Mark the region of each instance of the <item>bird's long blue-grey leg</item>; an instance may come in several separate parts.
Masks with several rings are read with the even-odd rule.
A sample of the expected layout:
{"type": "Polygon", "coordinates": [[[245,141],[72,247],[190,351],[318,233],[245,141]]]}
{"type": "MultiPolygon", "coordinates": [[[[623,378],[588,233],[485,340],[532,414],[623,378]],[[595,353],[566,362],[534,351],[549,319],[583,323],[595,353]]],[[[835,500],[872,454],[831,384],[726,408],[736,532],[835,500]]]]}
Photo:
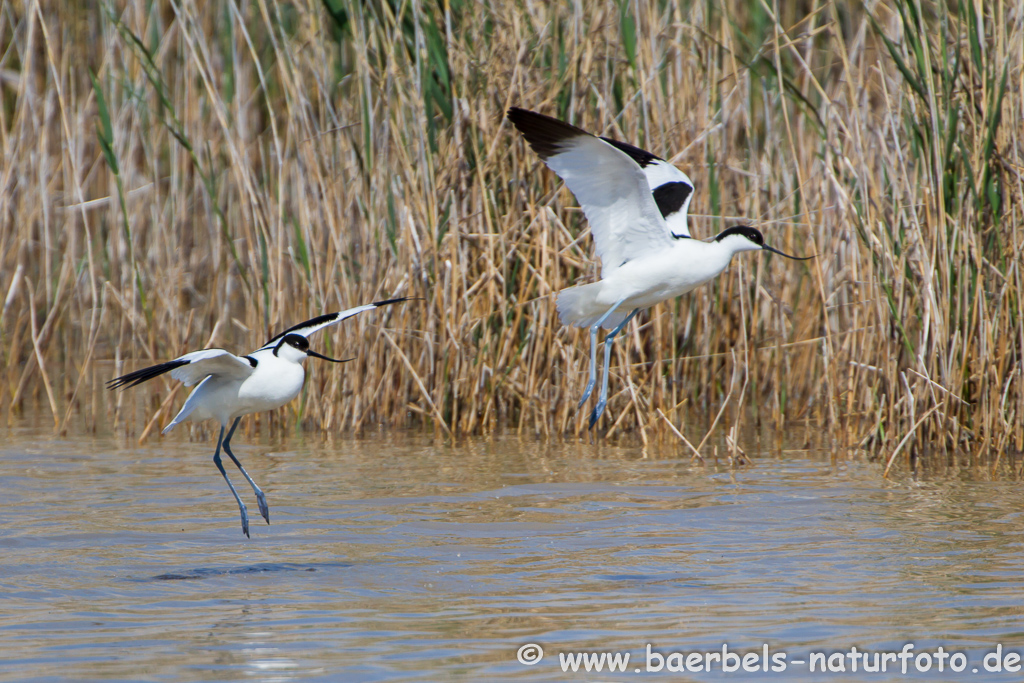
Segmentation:
{"type": "Polygon", "coordinates": [[[264,492],[259,488],[237,459],[231,450],[229,444],[234,432],[240,421],[241,417],[236,418],[226,436],[223,446],[225,451],[252,487],[257,498],[259,509],[261,514],[269,525],[269,509],[264,492]]]}
{"type": "Polygon", "coordinates": [[[596,383],[596,368],[597,346],[598,344],[597,337],[599,326],[596,324],[590,327],[591,345],[591,356],[589,370],[589,379],[582,396],[578,404],[577,410],[580,409],[590,396],[596,383]]]}
{"type": "Polygon", "coordinates": [[[590,417],[589,426],[592,429],[604,411],[607,401],[610,359],[612,346],[616,336],[629,322],[637,313],[640,309],[633,309],[626,318],[605,337],[604,364],[602,379],[602,386],[598,401],[590,417]]]}
{"type": "Polygon", "coordinates": [[[240,510],[242,529],[244,534],[249,538],[248,517],[246,507],[242,501],[227,475],[220,456],[221,447],[224,440],[225,427],[222,425],[218,439],[217,447],[213,459],[215,464],[224,478],[236,500],[240,510]]]}
{"type": "Polygon", "coordinates": [[[618,307],[623,302],[620,300],[605,313],[595,324],[590,327],[591,343],[591,355],[589,371],[589,379],[582,397],[578,404],[577,410],[579,410],[591,395],[596,383],[597,351],[597,337],[599,329],[604,322],[618,307]]]}

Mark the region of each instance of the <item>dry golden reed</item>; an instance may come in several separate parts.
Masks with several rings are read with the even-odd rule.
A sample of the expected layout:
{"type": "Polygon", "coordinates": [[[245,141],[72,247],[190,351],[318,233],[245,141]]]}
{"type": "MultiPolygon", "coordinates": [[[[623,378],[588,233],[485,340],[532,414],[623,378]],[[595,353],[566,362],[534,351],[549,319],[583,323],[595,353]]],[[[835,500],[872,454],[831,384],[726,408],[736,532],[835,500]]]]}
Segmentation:
{"type": "Polygon", "coordinates": [[[803,264],[747,253],[713,284],[642,314],[616,350],[604,438],[700,443],[712,429],[738,450],[750,429],[810,425],[832,449],[862,449],[889,465],[982,463],[999,470],[1024,448],[1022,265],[1024,9],[1019,1],[781,2],[777,0],[602,2],[363,0],[106,2],[86,8],[70,0],[4,1],[0,10],[0,269],[1,402],[12,421],[29,410],[49,411],[58,430],[114,421],[140,436],[166,421],[186,395],[168,378],[133,396],[102,391],[104,379],[211,344],[245,352],[285,326],[323,312],[399,295],[421,299],[356,319],[314,341],[323,352],[357,357],[340,370],[314,366],[303,399],[256,424],[308,423],[332,431],[418,424],[451,436],[507,430],[543,435],[584,434],[585,416],[576,412],[590,346],[586,332],[559,326],[552,295],[598,274],[586,225],[574,199],[503,119],[510,104],[542,111],[670,158],[696,179],[693,231],[704,238],[741,221],[759,226],[774,247],[819,257],[803,264]]]}

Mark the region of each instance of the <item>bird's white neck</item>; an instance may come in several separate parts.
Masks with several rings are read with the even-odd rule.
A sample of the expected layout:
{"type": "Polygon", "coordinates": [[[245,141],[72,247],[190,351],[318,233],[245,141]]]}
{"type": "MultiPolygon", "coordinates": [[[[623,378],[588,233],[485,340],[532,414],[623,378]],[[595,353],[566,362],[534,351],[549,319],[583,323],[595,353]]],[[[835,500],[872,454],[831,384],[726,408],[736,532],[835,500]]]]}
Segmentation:
{"type": "Polygon", "coordinates": [[[754,243],[744,236],[733,234],[725,237],[719,240],[715,240],[710,244],[715,244],[727,254],[729,259],[736,254],[748,251],[760,251],[762,247],[754,243]]]}

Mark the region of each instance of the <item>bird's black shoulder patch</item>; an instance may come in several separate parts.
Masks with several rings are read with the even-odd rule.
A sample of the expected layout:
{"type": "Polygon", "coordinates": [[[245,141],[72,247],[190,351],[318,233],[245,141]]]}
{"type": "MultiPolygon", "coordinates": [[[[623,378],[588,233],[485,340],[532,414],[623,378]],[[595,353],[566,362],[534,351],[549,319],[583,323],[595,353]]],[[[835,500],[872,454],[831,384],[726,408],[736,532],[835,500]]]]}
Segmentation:
{"type": "Polygon", "coordinates": [[[661,158],[647,151],[630,144],[605,137],[600,138],[615,147],[629,156],[642,168],[643,168],[657,161],[663,161],[661,158]]]}
{"type": "Polygon", "coordinates": [[[251,367],[256,368],[258,364],[258,360],[252,356],[248,355],[243,357],[244,359],[248,361],[251,367]]]}
{"type": "Polygon", "coordinates": [[[667,218],[681,209],[694,189],[688,183],[681,181],[664,183],[653,190],[653,196],[663,217],[667,218]]]}

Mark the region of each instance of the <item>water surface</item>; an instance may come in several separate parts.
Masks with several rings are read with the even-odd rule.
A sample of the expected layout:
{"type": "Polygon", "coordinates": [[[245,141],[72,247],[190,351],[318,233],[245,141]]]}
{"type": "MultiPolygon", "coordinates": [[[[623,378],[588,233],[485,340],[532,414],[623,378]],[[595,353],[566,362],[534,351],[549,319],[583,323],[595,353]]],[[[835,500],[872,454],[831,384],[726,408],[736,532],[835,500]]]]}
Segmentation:
{"type": "Polygon", "coordinates": [[[846,680],[1019,679],[1022,674],[988,673],[982,659],[1000,643],[1005,654],[1024,650],[1022,497],[1017,483],[882,480],[878,466],[860,461],[836,465],[813,453],[759,454],[748,468],[702,466],[671,449],[646,459],[640,449],[503,439],[450,446],[418,436],[375,437],[327,443],[310,437],[280,441],[240,433],[234,450],[269,497],[272,525],[263,523],[246,482],[225,463],[250,510],[252,539],[242,536],[234,501],[211,461],[212,443],[182,435],[144,443],[108,437],[53,438],[44,431],[14,428],[0,450],[0,680],[288,681],[823,680],[842,676],[808,671],[811,653],[894,652],[913,642],[913,654],[959,651],[969,663],[964,673],[910,672],[849,673],[846,680]],[[786,671],[696,672],[647,671],[647,644],[662,657],[708,652],[785,653],[786,671]],[[559,653],[630,652],[626,672],[563,672],[559,653]],[[526,644],[540,644],[546,655],[532,666],[519,663],[517,653],[526,644]]]}

